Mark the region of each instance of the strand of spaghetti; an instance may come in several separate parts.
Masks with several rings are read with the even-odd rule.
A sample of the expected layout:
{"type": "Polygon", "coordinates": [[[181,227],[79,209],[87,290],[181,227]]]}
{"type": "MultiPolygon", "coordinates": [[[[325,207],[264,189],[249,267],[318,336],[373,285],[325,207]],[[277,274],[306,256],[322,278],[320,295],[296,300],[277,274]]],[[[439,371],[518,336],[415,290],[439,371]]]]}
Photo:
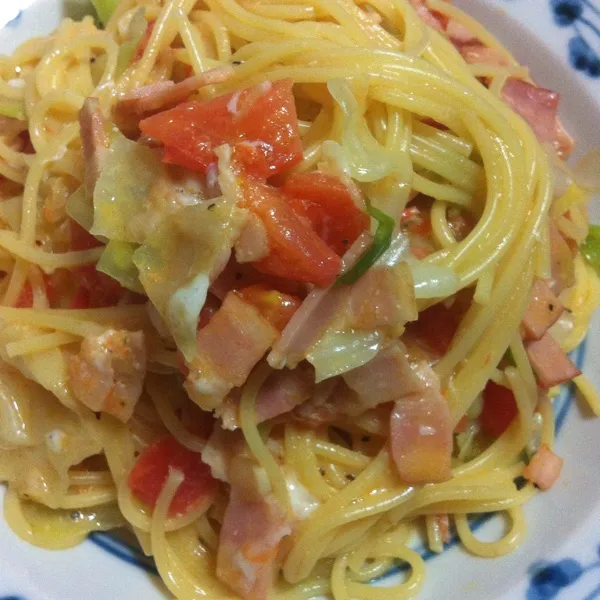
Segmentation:
{"type": "Polygon", "coordinates": [[[30,354],[73,343],[80,340],[78,336],[63,332],[55,332],[37,336],[19,341],[6,344],[6,351],[9,358],[30,354]]]}
{"type": "Polygon", "coordinates": [[[58,504],[56,508],[65,509],[77,509],[93,507],[114,502],[117,498],[117,492],[113,485],[109,487],[98,487],[94,489],[88,489],[81,491],[72,490],[65,494],[58,504]]]}
{"type": "Polygon", "coordinates": [[[174,400],[179,390],[166,382],[164,377],[159,377],[152,375],[148,375],[146,382],[146,389],[162,421],[171,434],[184,446],[194,452],[200,452],[206,444],[206,441],[191,433],[184,427],[175,412],[173,405],[172,398],[174,400]]]}
{"type": "Polygon", "coordinates": [[[349,450],[341,446],[330,443],[315,437],[311,437],[310,445],[314,453],[328,459],[333,462],[349,467],[362,470],[368,466],[370,459],[361,453],[349,450]]]}
{"type": "Polygon", "coordinates": [[[167,538],[165,526],[168,510],[175,495],[184,478],[180,471],[170,468],[169,473],[160,493],[152,516],[151,529],[151,546],[156,565],[162,580],[169,589],[176,597],[192,600],[201,600],[207,597],[216,600],[235,600],[210,573],[214,568],[212,560],[208,557],[206,552],[201,551],[195,554],[200,563],[192,573],[177,557],[167,538]]]}
{"type": "Polygon", "coordinates": [[[201,50],[203,46],[202,40],[197,31],[192,27],[188,18],[183,10],[180,8],[175,11],[175,17],[178,23],[179,32],[190,59],[195,74],[201,73],[209,68],[205,63],[201,50]]]}
{"type": "Polygon", "coordinates": [[[13,306],[16,304],[19,297],[28,277],[29,264],[20,258],[16,258],[14,266],[10,274],[8,285],[3,296],[2,303],[5,306],[13,306]]]}
{"type": "MultiPolygon", "coordinates": [[[[35,157],[28,172],[25,184],[21,225],[21,238],[24,246],[33,246],[35,239],[35,234],[39,187],[45,168],[52,162],[60,158],[64,154],[65,149],[72,140],[76,138],[79,132],[79,123],[70,123],[55,137],[53,141],[45,151],[35,157]]],[[[13,247],[6,247],[16,255],[21,256],[13,247]]],[[[5,236],[11,232],[0,232],[5,236]]]]}
{"type": "Polygon", "coordinates": [[[0,230],[0,246],[11,252],[16,256],[29,262],[40,266],[45,272],[50,273],[59,268],[71,268],[73,267],[94,264],[98,261],[104,249],[103,247],[93,248],[89,250],[73,251],[61,253],[55,253],[47,252],[34,246],[30,246],[26,241],[20,239],[15,233],[8,231],[0,230]]]}
{"type": "Polygon", "coordinates": [[[455,514],[454,518],[458,534],[462,543],[466,549],[476,555],[489,558],[502,556],[514,550],[523,540],[526,534],[526,525],[523,510],[520,508],[514,508],[506,511],[507,515],[511,521],[511,528],[501,539],[495,542],[483,542],[475,538],[469,526],[467,516],[463,514],[455,514]]]}
{"type": "Polygon", "coordinates": [[[8,321],[26,324],[46,329],[52,329],[71,334],[76,336],[85,337],[89,335],[100,335],[107,330],[105,327],[91,321],[84,321],[57,314],[53,314],[55,311],[39,311],[35,309],[21,309],[9,307],[0,307],[0,318],[8,321]]]}
{"type": "Polygon", "coordinates": [[[241,429],[245,439],[252,453],[267,474],[274,494],[283,510],[289,513],[291,509],[287,486],[283,472],[264,442],[257,428],[256,407],[256,398],[261,387],[271,371],[266,363],[258,367],[250,376],[244,386],[240,402],[239,412],[241,429]]]}
{"type": "Polygon", "coordinates": [[[600,416],[600,396],[586,376],[582,374],[574,379],[574,383],[576,384],[577,388],[581,395],[586,401],[592,411],[596,416],[600,416]]]}

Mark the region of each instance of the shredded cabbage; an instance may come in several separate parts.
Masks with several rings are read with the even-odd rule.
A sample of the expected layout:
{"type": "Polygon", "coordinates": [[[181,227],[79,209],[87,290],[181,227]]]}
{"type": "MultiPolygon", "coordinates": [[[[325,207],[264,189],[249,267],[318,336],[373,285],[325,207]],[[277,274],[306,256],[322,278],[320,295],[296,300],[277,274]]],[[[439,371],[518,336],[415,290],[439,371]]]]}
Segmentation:
{"type": "Polygon", "coordinates": [[[450,268],[442,266],[433,265],[412,259],[407,261],[410,265],[415,287],[415,296],[417,299],[440,298],[450,296],[456,293],[460,287],[460,279],[450,268]]]}
{"type": "Polygon", "coordinates": [[[92,201],[87,194],[84,186],[83,185],[78,188],[68,197],[66,205],[66,211],[68,215],[82,227],[88,231],[92,228],[94,217],[94,210],[92,201]]]}
{"type": "Polygon", "coordinates": [[[315,367],[317,383],[326,379],[339,375],[363,365],[373,359],[381,348],[383,337],[379,331],[362,332],[350,330],[351,331],[334,331],[326,333],[313,347],[306,358],[315,367]]]}
{"type": "Polygon", "coordinates": [[[120,134],[116,134],[108,152],[99,178],[96,184],[93,197],[94,211],[94,221],[90,232],[95,235],[101,235],[111,239],[135,243],[143,243],[146,233],[146,224],[143,217],[146,213],[147,201],[153,186],[160,178],[166,179],[165,170],[158,155],[152,149],[129,140],[120,134]]]}
{"type": "Polygon", "coordinates": [[[590,225],[588,235],[584,243],[581,247],[581,252],[589,264],[600,274],[600,226],[594,225],[590,225]]]}
{"type": "Polygon", "coordinates": [[[25,109],[23,102],[16,100],[8,99],[4,98],[0,98],[0,116],[3,116],[19,120],[26,120],[26,116],[25,109]]]}
{"type": "Polygon", "coordinates": [[[110,18],[117,7],[119,0],[91,0],[93,6],[96,11],[98,18],[104,27],[107,24],[110,18]]]}
{"type": "Polygon", "coordinates": [[[128,32],[128,39],[120,45],[117,61],[116,74],[118,78],[130,66],[143,38],[148,26],[145,16],[145,9],[141,6],[135,12],[131,20],[128,32]]]}
{"type": "Polygon", "coordinates": [[[96,265],[97,270],[103,272],[119,282],[124,287],[138,293],[144,293],[144,289],[140,282],[138,269],[133,262],[133,255],[138,246],[128,243],[115,240],[110,240],[96,265]]]}
{"type": "Polygon", "coordinates": [[[238,209],[234,200],[222,198],[217,200],[211,205],[202,204],[183,207],[178,211],[166,217],[134,253],[133,262],[139,270],[139,277],[145,291],[166,323],[184,357],[189,361],[194,357],[196,349],[196,332],[199,313],[203,306],[212,272],[227,260],[231,246],[239,234],[243,212],[238,209]]]}

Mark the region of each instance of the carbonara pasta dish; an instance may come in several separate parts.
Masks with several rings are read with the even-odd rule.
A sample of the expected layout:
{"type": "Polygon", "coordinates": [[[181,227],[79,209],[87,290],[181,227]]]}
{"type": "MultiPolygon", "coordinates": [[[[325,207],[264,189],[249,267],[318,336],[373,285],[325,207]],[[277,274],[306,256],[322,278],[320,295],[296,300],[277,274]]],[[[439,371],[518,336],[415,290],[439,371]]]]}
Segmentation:
{"type": "Polygon", "coordinates": [[[599,299],[600,231],[588,222],[588,200],[597,187],[597,152],[571,169],[565,163],[575,144],[557,116],[559,93],[543,88],[485,28],[444,0],[94,0],[95,13],[77,21],[67,19],[49,36],[30,40],[0,62],[0,480],[6,482],[4,517],[17,536],[45,549],[69,548],[92,532],[126,528],[153,561],[170,593],[179,599],[297,599],[330,594],[335,600],[413,598],[425,580],[425,561],[413,548],[418,535],[438,554],[454,535],[475,556],[496,557],[514,550],[525,537],[524,504],[559,479],[563,459],[554,452],[553,398],[561,384],[572,380],[597,415],[600,398],[567,354],[581,343],[599,299]],[[473,516],[499,512],[508,519],[507,534],[493,542],[480,541],[471,530],[473,516]],[[401,565],[409,574],[390,589],[368,583],[401,565]]]}

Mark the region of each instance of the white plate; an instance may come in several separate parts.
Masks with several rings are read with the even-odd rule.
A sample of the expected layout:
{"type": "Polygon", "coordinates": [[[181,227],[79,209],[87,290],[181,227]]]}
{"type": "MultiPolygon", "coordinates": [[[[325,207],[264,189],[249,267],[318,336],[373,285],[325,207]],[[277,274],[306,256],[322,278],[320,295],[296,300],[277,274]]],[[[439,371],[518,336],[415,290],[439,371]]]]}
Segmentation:
{"type": "MultiPolygon", "coordinates": [[[[441,556],[429,557],[427,582],[420,599],[501,600],[592,600],[600,596],[600,420],[592,420],[581,405],[566,391],[556,404],[559,430],[557,445],[558,453],[565,458],[564,475],[551,492],[538,495],[526,508],[529,532],[527,540],[514,554],[495,560],[473,558],[454,545],[441,556]]],[[[562,93],[561,115],[578,142],[578,154],[600,144],[600,0],[457,0],[458,4],[487,25],[531,70],[538,83],[562,93]]],[[[160,581],[152,575],[153,565],[136,550],[105,535],[98,535],[73,550],[54,552],[33,548],[18,539],[0,521],[0,600],[80,600],[86,597],[95,600],[112,600],[138,598],[145,600],[163,600],[168,597],[160,581]]],[[[7,53],[27,38],[48,32],[59,23],[61,0],[39,0],[19,14],[18,7],[32,4],[32,0],[0,0],[0,28],[10,19],[17,18],[0,30],[0,51],[7,53]]],[[[600,388],[598,358],[600,351],[600,315],[596,316],[586,343],[574,353],[574,360],[600,388]]],[[[493,521],[481,523],[478,533],[482,538],[491,535],[501,525],[493,521]]],[[[592,219],[600,223],[600,210],[595,205],[592,209],[592,219]]]]}

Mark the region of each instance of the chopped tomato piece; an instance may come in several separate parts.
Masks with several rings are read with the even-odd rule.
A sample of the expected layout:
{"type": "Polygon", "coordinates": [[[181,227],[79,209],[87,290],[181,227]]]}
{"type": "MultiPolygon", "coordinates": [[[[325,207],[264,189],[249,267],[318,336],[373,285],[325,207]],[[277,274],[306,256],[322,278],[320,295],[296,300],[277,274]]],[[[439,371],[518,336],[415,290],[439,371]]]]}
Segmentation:
{"type": "Polygon", "coordinates": [[[277,330],[282,331],[301,304],[301,299],[269,288],[263,284],[252,285],[237,292],[245,302],[253,305],[260,312],[261,316],[271,323],[277,330]]]}
{"type": "Polygon", "coordinates": [[[162,161],[205,172],[217,159],[213,149],[225,143],[235,146],[235,159],[244,165],[246,171],[260,177],[266,178],[276,174],[298,163],[302,158],[302,146],[298,131],[298,125],[291,80],[282,80],[273,83],[269,82],[205,102],[188,102],[140,121],[140,128],[143,133],[162,142],[166,146],[162,161]]]}
{"type": "Polygon", "coordinates": [[[81,285],[76,291],[71,299],[70,308],[75,309],[85,309],[90,307],[90,291],[81,285]]]}
{"type": "Polygon", "coordinates": [[[283,184],[283,190],[289,197],[289,203],[297,213],[308,220],[321,239],[339,255],[343,255],[363,231],[369,228],[370,221],[368,215],[357,207],[352,198],[348,188],[337,176],[318,172],[291,175],[283,184]]]}
{"type": "Polygon", "coordinates": [[[101,246],[102,243],[74,220],[70,220],[69,224],[70,234],[70,246],[71,250],[76,251],[86,250],[101,246]]]}
{"type": "Polygon", "coordinates": [[[122,298],[126,291],[117,281],[104,273],[97,271],[95,265],[86,265],[73,270],[75,277],[78,282],[80,288],[87,290],[89,299],[89,308],[98,308],[111,306],[115,306],[122,298]]]}
{"type": "Polygon", "coordinates": [[[495,438],[503,434],[518,414],[516,402],[512,391],[505,387],[489,381],[484,391],[483,398],[483,406],[480,418],[480,423],[483,431],[495,438]]]}
{"type": "Polygon", "coordinates": [[[321,287],[326,287],[334,282],[341,268],[341,260],[321,239],[308,224],[303,221],[288,204],[286,198],[281,191],[253,178],[247,178],[242,182],[242,186],[245,206],[262,220],[268,235],[270,251],[268,256],[253,264],[259,271],[291,280],[312,283],[321,287]]]}
{"type": "Polygon", "coordinates": [[[15,307],[20,308],[31,308],[33,305],[33,289],[31,284],[29,280],[27,279],[24,284],[19,295],[15,304],[15,307]]]}
{"type": "Polygon", "coordinates": [[[184,447],[174,437],[167,437],[155,442],[142,452],[129,475],[128,484],[133,495],[146,505],[154,508],[165,483],[168,477],[170,468],[178,470],[183,474],[184,478],[175,495],[169,508],[169,516],[181,515],[200,508],[203,505],[209,506],[213,501],[217,491],[217,482],[211,475],[210,467],[203,462],[199,453],[193,452],[184,447]]]}
{"type": "Polygon", "coordinates": [[[460,322],[460,316],[456,312],[440,303],[433,306],[420,313],[417,321],[409,324],[407,328],[415,335],[420,344],[429,350],[440,356],[446,353],[451,343],[460,322]]]}

